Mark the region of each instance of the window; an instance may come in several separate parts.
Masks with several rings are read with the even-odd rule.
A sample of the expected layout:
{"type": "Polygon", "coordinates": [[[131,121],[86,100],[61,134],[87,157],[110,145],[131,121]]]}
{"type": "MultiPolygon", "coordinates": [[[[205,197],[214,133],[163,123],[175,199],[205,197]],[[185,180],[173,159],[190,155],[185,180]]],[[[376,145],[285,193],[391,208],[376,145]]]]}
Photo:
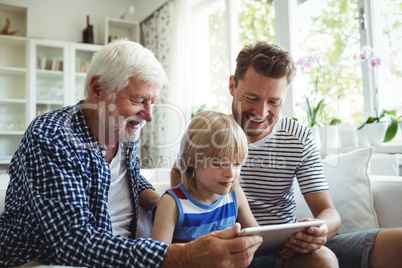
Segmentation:
{"type": "Polygon", "coordinates": [[[293,84],[296,103],[295,116],[304,121],[306,116],[305,108],[306,104],[305,97],[309,98],[310,105],[317,105],[319,101],[325,98],[325,107],[323,117],[319,121],[328,124],[334,118],[339,118],[344,122],[363,121],[363,95],[362,76],[360,62],[356,56],[360,52],[359,29],[359,21],[355,19],[358,9],[357,0],[309,0],[296,6],[294,23],[295,27],[295,42],[293,54],[294,59],[298,64],[298,74],[293,84]],[[311,63],[311,66],[304,66],[311,63]]]}
{"type": "Polygon", "coordinates": [[[306,96],[313,98],[316,93],[316,102],[325,97],[326,107],[325,115],[322,121],[328,123],[330,119],[336,117],[347,123],[362,121],[382,109],[397,109],[398,115],[402,115],[402,92],[401,88],[402,58],[402,24],[401,11],[402,5],[400,0],[369,1],[359,0],[227,0],[206,0],[194,8],[198,14],[203,14],[203,21],[196,15],[194,19],[198,25],[204,27],[202,31],[196,28],[197,36],[195,53],[199,55],[194,72],[198,77],[195,83],[196,93],[193,99],[199,108],[202,103],[211,108],[219,106],[218,110],[229,112],[231,97],[227,89],[229,75],[234,73],[234,60],[239,50],[245,45],[258,40],[274,42],[290,50],[295,60],[312,56],[318,60],[315,68],[301,71],[293,84],[292,97],[287,99],[291,108],[284,111],[286,115],[304,120],[305,114],[303,108],[306,96]],[[365,45],[373,48],[373,56],[381,58],[381,65],[371,69],[369,64],[361,62],[358,57],[365,45]],[[233,23],[234,12],[238,19],[238,23],[233,23]],[[239,49],[234,50],[236,45],[239,49]]]}
{"type": "Polygon", "coordinates": [[[373,43],[374,51],[379,54],[377,55],[381,60],[381,65],[378,66],[378,83],[379,97],[378,101],[380,109],[397,110],[398,114],[402,115],[402,57],[402,2],[397,0],[382,0],[381,4],[376,1],[369,1],[373,5],[369,7],[374,12],[371,12],[371,16],[373,32],[373,43]]]}
{"type": "Polygon", "coordinates": [[[228,85],[230,73],[230,61],[228,51],[226,19],[225,4],[225,0],[215,0],[211,1],[203,1],[194,7],[194,18],[193,16],[194,34],[193,51],[194,59],[193,82],[192,113],[195,113],[198,109],[203,108],[212,109],[227,113],[230,113],[231,101],[228,85]]]}
{"type": "Polygon", "coordinates": [[[264,41],[272,43],[275,42],[275,10],[274,6],[273,1],[249,0],[245,0],[241,1],[237,1],[238,8],[239,14],[239,35],[241,46],[241,48],[253,42],[258,41],[264,41]]]}
{"type": "Polygon", "coordinates": [[[229,81],[229,76],[234,73],[235,61],[239,48],[258,40],[262,40],[271,42],[275,42],[274,29],[275,14],[273,4],[268,1],[250,0],[243,1],[223,0],[207,0],[195,5],[193,9],[193,31],[195,32],[193,44],[194,65],[193,76],[193,98],[192,96],[193,114],[199,109],[212,109],[227,113],[231,113],[231,98],[228,87],[229,81]]]}

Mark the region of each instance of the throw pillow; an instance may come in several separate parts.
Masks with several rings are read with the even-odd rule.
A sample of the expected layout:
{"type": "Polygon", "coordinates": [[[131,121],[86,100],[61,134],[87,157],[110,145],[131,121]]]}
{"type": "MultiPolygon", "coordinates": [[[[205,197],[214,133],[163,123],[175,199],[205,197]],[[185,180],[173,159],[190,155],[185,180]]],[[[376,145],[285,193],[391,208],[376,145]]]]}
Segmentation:
{"type": "MultiPolygon", "coordinates": [[[[324,172],[329,185],[334,204],[342,219],[342,223],[339,232],[341,234],[365,229],[378,228],[378,222],[376,213],[373,204],[373,199],[369,175],[370,163],[374,150],[373,148],[363,148],[347,153],[330,157],[323,161],[324,172]]],[[[295,199],[297,205],[295,215],[298,220],[307,217],[312,217],[311,213],[300,192],[297,186],[295,186],[295,199]]]]}
{"type": "Polygon", "coordinates": [[[376,213],[373,204],[373,198],[371,188],[369,175],[371,158],[374,152],[374,148],[368,147],[369,148],[360,149],[344,154],[331,157],[327,159],[323,160],[324,172],[328,182],[335,206],[339,213],[342,219],[342,223],[338,233],[343,233],[379,227],[376,213]]]}

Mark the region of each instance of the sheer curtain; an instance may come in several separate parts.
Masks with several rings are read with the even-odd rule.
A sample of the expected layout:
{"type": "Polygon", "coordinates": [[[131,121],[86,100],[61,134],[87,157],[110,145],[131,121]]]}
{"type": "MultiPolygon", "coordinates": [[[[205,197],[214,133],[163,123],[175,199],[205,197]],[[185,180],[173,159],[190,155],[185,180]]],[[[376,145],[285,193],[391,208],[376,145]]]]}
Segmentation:
{"type": "Polygon", "coordinates": [[[191,41],[189,19],[191,8],[188,0],[170,0],[162,6],[141,23],[141,41],[143,45],[152,51],[163,66],[168,77],[169,85],[161,90],[160,94],[160,98],[154,106],[153,121],[147,124],[142,131],[140,141],[140,149],[141,163],[143,168],[171,168],[176,158],[179,149],[181,137],[184,133],[191,109],[189,100],[191,95],[190,80],[191,82],[191,41]]]}

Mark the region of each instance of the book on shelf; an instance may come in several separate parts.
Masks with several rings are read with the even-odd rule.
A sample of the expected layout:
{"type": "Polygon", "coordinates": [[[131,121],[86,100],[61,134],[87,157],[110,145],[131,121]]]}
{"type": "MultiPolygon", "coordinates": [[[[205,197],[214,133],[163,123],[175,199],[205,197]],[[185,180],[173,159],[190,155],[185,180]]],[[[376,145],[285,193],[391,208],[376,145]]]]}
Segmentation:
{"type": "Polygon", "coordinates": [[[63,61],[53,60],[55,59],[49,59],[45,57],[37,57],[37,68],[40,70],[46,70],[59,71],[63,71],[64,67],[63,61]]]}

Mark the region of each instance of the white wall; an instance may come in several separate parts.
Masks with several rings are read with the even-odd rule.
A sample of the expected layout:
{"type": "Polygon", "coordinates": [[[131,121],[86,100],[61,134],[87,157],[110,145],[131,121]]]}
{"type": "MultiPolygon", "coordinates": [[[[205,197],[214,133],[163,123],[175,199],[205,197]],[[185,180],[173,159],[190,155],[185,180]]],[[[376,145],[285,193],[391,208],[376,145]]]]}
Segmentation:
{"type": "MultiPolygon", "coordinates": [[[[94,43],[103,44],[105,27],[105,17],[119,18],[126,10],[129,5],[134,5],[135,9],[135,13],[126,15],[127,20],[141,21],[167,0],[0,0],[0,3],[10,4],[24,6],[28,8],[28,33],[29,37],[35,37],[53,40],[58,40],[76,42],[82,42],[82,32],[86,27],[86,16],[90,15],[90,23],[94,28],[94,43]]],[[[5,23],[0,21],[0,27],[5,23]]]]}
{"type": "Polygon", "coordinates": [[[138,21],[142,21],[148,17],[151,14],[169,0],[136,0],[135,2],[136,7],[138,10],[138,21]]]}

